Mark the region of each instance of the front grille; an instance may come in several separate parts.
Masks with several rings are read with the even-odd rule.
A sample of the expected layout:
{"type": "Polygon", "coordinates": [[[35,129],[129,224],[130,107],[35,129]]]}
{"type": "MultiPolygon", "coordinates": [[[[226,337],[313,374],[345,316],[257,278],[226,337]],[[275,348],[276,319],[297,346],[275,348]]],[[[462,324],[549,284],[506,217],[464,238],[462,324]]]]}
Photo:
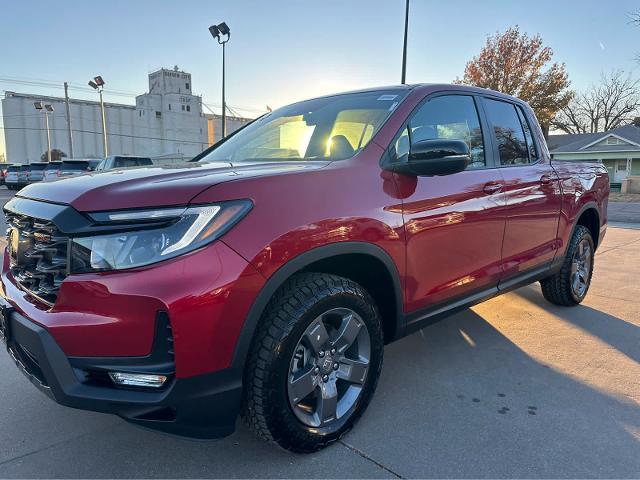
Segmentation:
{"type": "Polygon", "coordinates": [[[10,268],[15,281],[25,290],[41,301],[51,306],[56,300],[60,286],[67,274],[67,260],[68,238],[58,230],[53,222],[11,212],[5,211],[8,227],[8,246],[10,258],[10,268]]]}

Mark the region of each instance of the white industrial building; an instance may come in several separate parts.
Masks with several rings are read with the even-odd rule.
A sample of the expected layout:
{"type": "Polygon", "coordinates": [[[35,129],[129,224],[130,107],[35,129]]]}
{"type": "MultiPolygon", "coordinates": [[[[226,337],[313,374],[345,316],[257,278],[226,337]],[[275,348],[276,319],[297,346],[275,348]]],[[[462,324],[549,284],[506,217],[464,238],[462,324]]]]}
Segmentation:
{"type": "MultiPolygon", "coordinates": [[[[136,97],[136,105],[128,105],[105,102],[105,111],[109,154],[138,155],[151,157],[159,161],[173,161],[189,159],[221,138],[221,119],[220,115],[204,114],[202,107],[202,98],[192,94],[191,74],[175,69],[161,69],[149,74],[149,92],[136,97]]],[[[52,149],[59,149],[71,156],[66,110],[64,98],[12,92],[6,92],[2,105],[7,163],[24,163],[40,161],[41,155],[47,151],[47,136],[44,113],[35,109],[34,101],[53,105],[54,111],[48,115],[52,149]]],[[[100,102],[70,99],[69,105],[74,158],[101,158],[104,154],[100,102]]],[[[232,132],[251,119],[227,116],[227,132],[232,132]]]]}

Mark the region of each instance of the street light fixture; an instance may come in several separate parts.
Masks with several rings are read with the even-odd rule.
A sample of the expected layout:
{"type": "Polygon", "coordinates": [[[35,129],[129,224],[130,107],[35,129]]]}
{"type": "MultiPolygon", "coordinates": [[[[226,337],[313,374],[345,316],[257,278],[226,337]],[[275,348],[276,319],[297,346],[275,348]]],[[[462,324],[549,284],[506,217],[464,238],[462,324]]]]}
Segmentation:
{"type": "Polygon", "coordinates": [[[49,113],[54,112],[54,107],[50,104],[44,104],[38,101],[33,103],[36,110],[43,112],[45,116],[45,120],[47,135],[47,147],[48,145],[47,154],[48,162],[51,162],[51,141],[49,123],[49,113]]]}
{"type": "Polygon", "coordinates": [[[101,76],[97,76],[88,82],[88,85],[99,92],[102,121],[103,132],[104,154],[105,159],[108,155],[108,150],[107,135],[106,124],[105,109],[103,99],[103,90],[105,83],[101,76]]]}
{"type": "Polygon", "coordinates": [[[225,90],[225,46],[230,38],[230,29],[226,23],[223,22],[219,24],[210,26],[209,30],[213,38],[217,40],[220,45],[222,45],[222,138],[226,137],[226,113],[225,90]]]}

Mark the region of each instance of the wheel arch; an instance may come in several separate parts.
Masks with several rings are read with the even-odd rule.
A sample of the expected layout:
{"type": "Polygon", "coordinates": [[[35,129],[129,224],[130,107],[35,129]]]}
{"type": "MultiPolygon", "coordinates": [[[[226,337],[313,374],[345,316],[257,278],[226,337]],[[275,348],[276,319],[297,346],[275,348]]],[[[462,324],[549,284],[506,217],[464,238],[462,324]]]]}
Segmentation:
{"type": "Polygon", "coordinates": [[[577,226],[580,225],[584,226],[590,231],[596,250],[599,246],[600,234],[600,214],[596,202],[590,202],[582,206],[575,218],[576,218],[573,226],[571,230],[571,236],[572,236],[577,226]]]}
{"type": "Polygon", "coordinates": [[[390,341],[401,335],[404,320],[403,311],[403,297],[399,273],[395,264],[390,255],[384,250],[376,245],[362,242],[340,242],[312,249],[295,257],[282,266],[269,278],[252,304],[247,315],[235,348],[232,363],[234,369],[243,370],[257,326],[268,303],[279,288],[294,274],[306,271],[335,274],[347,277],[361,284],[374,297],[383,317],[385,341],[390,341]],[[375,265],[376,273],[384,276],[383,282],[377,283],[374,275],[361,275],[367,265],[375,265]],[[390,286],[392,291],[384,298],[375,295],[386,286],[390,286]],[[359,260],[351,268],[349,260],[359,260]]]}

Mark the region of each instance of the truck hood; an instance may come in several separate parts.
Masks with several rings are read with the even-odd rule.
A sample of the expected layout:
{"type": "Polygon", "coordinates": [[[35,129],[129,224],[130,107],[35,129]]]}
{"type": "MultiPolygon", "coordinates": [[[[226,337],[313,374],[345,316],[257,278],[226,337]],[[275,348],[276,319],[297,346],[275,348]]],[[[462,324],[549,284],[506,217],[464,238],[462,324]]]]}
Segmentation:
{"type": "Polygon", "coordinates": [[[318,169],[326,166],[329,162],[304,161],[266,162],[262,161],[255,163],[244,162],[233,164],[227,162],[213,163],[194,163],[119,170],[87,174],[46,182],[31,184],[19,192],[18,196],[37,200],[70,205],[79,211],[93,211],[161,206],[186,205],[196,196],[205,190],[219,183],[263,176],[290,173],[303,170],[318,169]]]}

